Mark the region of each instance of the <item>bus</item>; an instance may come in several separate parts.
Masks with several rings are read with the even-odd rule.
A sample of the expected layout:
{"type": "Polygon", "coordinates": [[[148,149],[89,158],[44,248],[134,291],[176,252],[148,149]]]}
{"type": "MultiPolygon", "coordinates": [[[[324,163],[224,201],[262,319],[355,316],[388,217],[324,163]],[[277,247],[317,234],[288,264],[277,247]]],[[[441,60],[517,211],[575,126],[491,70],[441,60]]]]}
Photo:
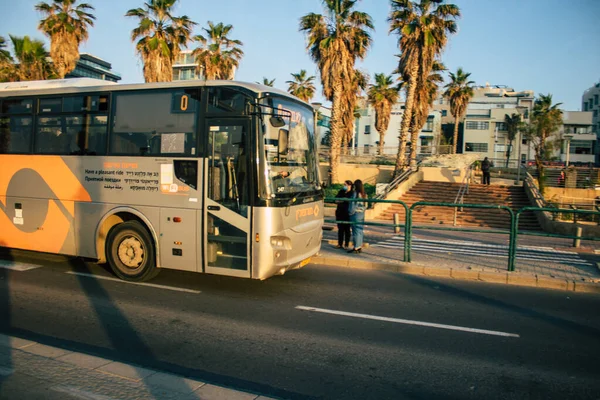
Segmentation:
{"type": "Polygon", "coordinates": [[[282,91],[270,87],[233,81],[185,81],[144,84],[116,84],[88,78],[7,83],[0,84],[0,247],[75,256],[107,263],[118,278],[131,281],[144,281],[155,277],[162,268],[258,279],[262,280],[305,265],[320,250],[323,220],[323,191],[319,174],[315,132],[315,111],[310,105],[282,91]]]}

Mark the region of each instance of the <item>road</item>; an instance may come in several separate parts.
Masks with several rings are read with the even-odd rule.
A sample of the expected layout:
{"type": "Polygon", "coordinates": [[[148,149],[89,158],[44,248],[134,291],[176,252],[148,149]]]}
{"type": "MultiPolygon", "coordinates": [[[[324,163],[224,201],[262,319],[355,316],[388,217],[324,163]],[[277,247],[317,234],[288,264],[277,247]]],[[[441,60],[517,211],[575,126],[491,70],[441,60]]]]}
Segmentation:
{"type": "Polygon", "coordinates": [[[44,343],[197,378],[205,381],[282,398],[367,399],[512,399],[597,399],[600,392],[600,316],[600,296],[596,295],[392,274],[380,271],[352,270],[312,266],[261,282],[232,278],[165,271],[149,287],[105,279],[113,277],[100,266],[56,256],[42,256],[13,252],[12,262],[3,264],[22,271],[0,268],[0,331],[44,343]]]}

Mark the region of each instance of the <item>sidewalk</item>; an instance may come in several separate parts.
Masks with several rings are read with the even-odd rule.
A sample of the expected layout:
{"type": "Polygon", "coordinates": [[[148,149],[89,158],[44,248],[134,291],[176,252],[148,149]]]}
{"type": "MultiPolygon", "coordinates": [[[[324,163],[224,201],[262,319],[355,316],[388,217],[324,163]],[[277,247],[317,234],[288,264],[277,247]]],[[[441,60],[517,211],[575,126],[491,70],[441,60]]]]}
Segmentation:
{"type": "Polygon", "coordinates": [[[524,263],[518,266],[514,272],[508,272],[504,265],[506,258],[486,259],[479,259],[471,264],[460,261],[455,261],[451,255],[446,256],[434,253],[428,254],[422,252],[418,254],[413,253],[413,262],[403,262],[403,249],[389,249],[381,247],[370,247],[367,243],[363,248],[363,252],[359,254],[349,254],[343,250],[335,248],[338,240],[328,240],[324,239],[319,255],[312,258],[311,263],[315,264],[340,267],[379,270],[425,276],[450,278],[553,289],[582,292],[600,293],[600,262],[588,267],[560,264],[530,264],[524,263]],[[495,262],[497,267],[492,266],[495,262]]]}
{"type": "Polygon", "coordinates": [[[72,352],[59,348],[43,345],[35,342],[0,334],[0,399],[18,399],[22,400],[37,399],[59,400],[82,399],[97,400],[162,399],[169,400],[173,399],[242,400],[266,400],[270,398],[213,385],[180,376],[168,374],[81,353],[72,352]]]}

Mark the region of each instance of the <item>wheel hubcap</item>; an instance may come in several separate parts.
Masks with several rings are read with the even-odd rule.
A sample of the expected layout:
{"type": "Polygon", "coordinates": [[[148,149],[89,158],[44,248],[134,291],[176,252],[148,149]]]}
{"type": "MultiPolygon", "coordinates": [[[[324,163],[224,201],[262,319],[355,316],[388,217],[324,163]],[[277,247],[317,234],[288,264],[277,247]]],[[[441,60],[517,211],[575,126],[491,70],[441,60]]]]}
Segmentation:
{"type": "Polygon", "coordinates": [[[126,238],[119,244],[118,251],[118,256],[121,262],[126,266],[133,269],[138,268],[142,263],[144,259],[144,249],[142,243],[136,238],[131,236],[126,238]]]}

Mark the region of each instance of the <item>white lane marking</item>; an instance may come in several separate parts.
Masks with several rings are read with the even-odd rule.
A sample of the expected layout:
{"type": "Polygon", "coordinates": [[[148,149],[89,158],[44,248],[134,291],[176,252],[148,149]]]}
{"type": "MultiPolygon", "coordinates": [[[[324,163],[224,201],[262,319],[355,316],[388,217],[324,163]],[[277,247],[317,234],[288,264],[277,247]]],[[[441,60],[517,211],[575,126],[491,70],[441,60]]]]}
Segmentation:
{"type": "Polygon", "coordinates": [[[201,293],[201,291],[194,290],[183,288],[174,287],[155,284],[139,282],[130,282],[126,281],[116,278],[103,276],[92,274],[75,272],[71,271],[66,271],[67,274],[75,275],[97,279],[101,279],[123,283],[127,284],[131,284],[141,286],[153,287],[163,289],[182,292],[197,294],[201,293]]]}
{"type": "Polygon", "coordinates": [[[517,334],[473,328],[433,323],[420,321],[393,318],[348,312],[311,307],[301,306],[296,306],[295,308],[300,310],[324,313],[338,315],[367,319],[413,325],[460,331],[474,333],[508,337],[521,337],[517,334]]]}
{"type": "Polygon", "coordinates": [[[18,271],[26,271],[43,267],[40,265],[26,263],[16,262],[9,260],[0,260],[0,268],[8,269],[18,271]]]}

